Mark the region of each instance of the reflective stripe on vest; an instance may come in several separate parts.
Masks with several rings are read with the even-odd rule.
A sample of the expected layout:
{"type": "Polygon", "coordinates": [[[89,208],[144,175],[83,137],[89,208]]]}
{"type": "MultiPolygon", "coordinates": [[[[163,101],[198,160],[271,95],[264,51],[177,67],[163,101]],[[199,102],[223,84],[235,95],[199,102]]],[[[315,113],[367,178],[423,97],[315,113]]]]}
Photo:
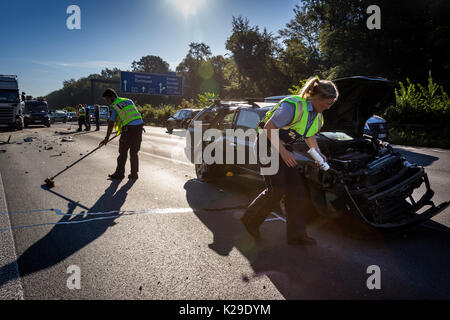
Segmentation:
{"type": "Polygon", "coordinates": [[[115,122],[115,128],[118,135],[122,128],[132,122],[132,121],[142,119],[142,117],[137,108],[131,100],[122,98],[117,98],[112,105],[112,106],[117,113],[117,116],[115,122]]]}
{"type": "Polygon", "coordinates": [[[86,113],[84,108],[80,108],[78,115],[81,116],[86,116],[86,113]]]}
{"type": "MultiPolygon", "coordinates": [[[[279,129],[284,130],[293,130],[303,137],[309,138],[313,136],[319,132],[323,126],[324,122],[322,113],[318,113],[314,120],[309,128],[307,128],[309,118],[309,113],[307,109],[307,104],[306,99],[304,99],[299,96],[292,96],[286,98],[282,100],[271,110],[267,113],[263,123],[267,123],[272,117],[276,110],[283,102],[287,102],[293,104],[295,107],[295,112],[293,120],[290,124],[279,129]]],[[[259,127],[258,130],[261,132],[259,127]]]]}

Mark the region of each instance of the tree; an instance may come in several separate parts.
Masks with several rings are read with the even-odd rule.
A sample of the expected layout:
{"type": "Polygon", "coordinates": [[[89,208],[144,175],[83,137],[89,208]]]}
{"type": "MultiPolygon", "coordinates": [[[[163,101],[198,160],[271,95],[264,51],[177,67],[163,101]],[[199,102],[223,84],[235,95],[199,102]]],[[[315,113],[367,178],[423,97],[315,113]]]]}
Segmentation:
{"type": "Polygon", "coordinates": [[[280,94],[280,90],[287,89],[286,81],[280,69],[280,65],[277,61],[281,50],[277,42],[277,38],[275,37],[265,29],[261,32],[258,26],[250,26],[248,18],[238,17],[233,17],[232,26],[232,33],[226,43],[226,49],[231,52],[238,71],[242,76],[239,80],[243,80],[247,77],[253,84],[245,84],[245,87],[250,88],[254,85],[257,88],[249,94],[261,96],[275,94],[280,94]]]}
{"type": "Polygon", "coordinates": [[[433,71],[433,76],[447,88],[450,74],[450,63],[448,59],[450,52],[446,40],[450,35],[450,27],[448,21],[448,15],[450,11],[450,2],[442,0],[400,0],[396,1],[380,0],[373,1],[365,0],[356,1],[352,0],[306,0],[296,13],[295,23],[291,23],[287,28],[291,32],[283,32],[289,41],[297,39],[295,32],[303,32],[298,38],[307,49],[311,49],[314,57],[314,45],[317,35],[308,39],[308,34],[315,34],[319,25],[318,45],[318,52],[320,69],[330,78],[358,75],[380,76],[395,80],[400,80],[407,76],[415,82],[425,81],[429,70],[433,71]],[[381,10],[381,29],[375,30],[369,30],[365,24],[369,16],[366,11],[370,5],[378,5],[381,10]]]}
{"type": "Polygon", "coordinates": [[[176,70],[179,75],[183,77],[184,81],[184,96],[190,99],[196,98],[200,92],[201,93],[210,92],[221,96],[226,81],[223,73],[223,69],[225,65],[225,59],[221,56],[212,57],[210,47],[203,43],[190,43],[188,53],[181,63],[177,66],[176,70]]]}
{"type": "Polygon", "coordinates": [[[212,54],[209,46],[203,43],[195,43],[193,42],[189,44],[189,48],[188,56],[189,56],[196,60],[204,60],[208,59],[211,55],[212,54]]]}
{"type": "Polygon", "coordinates": [[[288,78],[290,83],[296,83],[315,74],[320,74],[323,69],[321,65],[321,54],[319,45],[320,27],[319,21],[314,10],[310,10],[305,6],[296,5],[294,9],[295,17],[287,24],[285,29],[280,30],[279,33],[282,38],[286,48],[282,53],[281,58],[284,72],[288,78]]]}
{"type": "Polygon", "coordinates": [[[135,72],[153,73],[158,74],[167,74],[169,71],[169,64],[161,58],[157,56],[150,55],[142,57],[139,61],[133,61],[132,64],[132,71],[135,72]]]}

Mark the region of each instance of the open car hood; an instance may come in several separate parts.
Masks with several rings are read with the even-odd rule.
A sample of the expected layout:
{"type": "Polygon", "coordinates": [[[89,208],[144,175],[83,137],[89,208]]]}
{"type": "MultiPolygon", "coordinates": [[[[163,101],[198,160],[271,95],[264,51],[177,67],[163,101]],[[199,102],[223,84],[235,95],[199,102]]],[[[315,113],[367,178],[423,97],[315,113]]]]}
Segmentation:
{"type": "Polygon", "coordinates": [[[380,78],[370,78],[358,76],[356,77],[343,78],[332,81],[336,84],[339,91],[339,99],[330,109],[324,112],[324,117],[325,121],[323,129],[320,131],[344,132],[353,137],[358,137],[362,135],[364,125],[367,120],[375,114],[380,114],[395,101],[394,89],[397,83],[380,78]]]}

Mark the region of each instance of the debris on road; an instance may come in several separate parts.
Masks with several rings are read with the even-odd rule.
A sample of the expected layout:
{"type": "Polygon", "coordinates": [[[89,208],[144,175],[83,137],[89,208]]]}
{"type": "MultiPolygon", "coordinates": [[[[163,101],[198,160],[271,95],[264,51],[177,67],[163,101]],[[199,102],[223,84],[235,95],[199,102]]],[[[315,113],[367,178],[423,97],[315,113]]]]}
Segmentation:
{"type": "Polygon", "coordinates": [[[11,135],[10,135],[7,141],[7,145],[8,144],[10,143],[11,135]]]}
{"type": "Polygon", "coordinates": [[[2,150],[4,149],[0,150],[0,153],[6,153],[6,150],[2,150]]]}
{"type": "Polygon", "coordinates": [[[24,139],[24,142],[33,142],[33,137],[28,137],[24,139]]]}
{"type": "Polygon", "coordinates": [[[74,141],[73,137],[69,136],[70,137],[65,137],[60,140],[63,142],[74,142],[74,141]]]}
{"type": "Polygon", "coordinates": [[[46,145],[45,150],[53,150],[53,147],[49,146],[47,146],[46,145]]]}

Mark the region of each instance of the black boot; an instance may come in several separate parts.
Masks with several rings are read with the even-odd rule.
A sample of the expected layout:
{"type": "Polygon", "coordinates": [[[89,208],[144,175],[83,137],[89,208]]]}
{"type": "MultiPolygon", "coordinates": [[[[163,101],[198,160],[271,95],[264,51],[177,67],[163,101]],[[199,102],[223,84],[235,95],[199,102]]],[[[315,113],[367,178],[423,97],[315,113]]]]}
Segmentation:
{"type": "Polygon", "coordinates": [[[115,180],[120,180],[124,179],[124,175],[122,174],[115,173],[108,175],[110,179],[115,180]]]}
{"type": "Polygon", "coordinates": [[[128,179],[137,180],[138,178],[138,174],[137,173],[135,174],[130,174],[128,177],[128,179]]]}

